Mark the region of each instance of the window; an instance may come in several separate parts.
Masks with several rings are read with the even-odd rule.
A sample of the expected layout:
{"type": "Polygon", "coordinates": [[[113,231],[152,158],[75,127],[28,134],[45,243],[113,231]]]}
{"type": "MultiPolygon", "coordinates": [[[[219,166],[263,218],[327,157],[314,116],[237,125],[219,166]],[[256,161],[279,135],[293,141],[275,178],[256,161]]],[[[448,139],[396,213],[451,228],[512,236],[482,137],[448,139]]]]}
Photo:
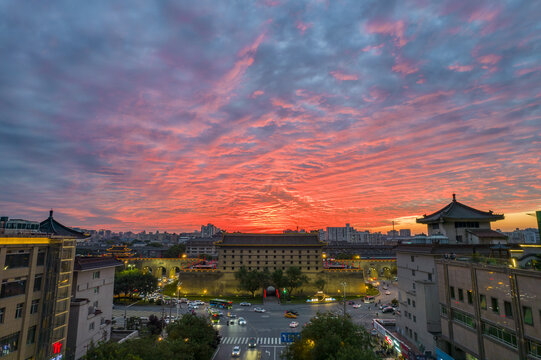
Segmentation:
{"type": "Polygon", "coordinates": [[[415,270],[412,269],[412,276],[415,276],[415,270]]]}
{"type": "Polygon", "coordinates": [[[455,294],[454,287],[452,286],[450,286],[450,295],[451,299],[455,299],[455,294]]]}
{"type": "Polygon", "coordinates": [[[541,343],[536,342],[531,340],[527,340],[528,353],[533,356],[537,358],[541,358],[541,343]]]}
{"type": "Polygon", "coordinates": [[[40,275],[36,275],[34,279],[34,285],[33,290],[34,292],[39,291],[41,291],[42,277],[41,273],[40,275]]]}
{"type": "Polygon", "coordinates": [[[441,311],[441,315],[447,317],[448,311],[447,312],[447,307],[443,305],[440,305],[441,311]]]}
{"type": "Polygon", "coordinates": [[[97,294],[99,293],[99,288],[101,287],[97,286],[94,288],[94,293],[97,294]]]}
{"type": "Polygon", "coordinates": [[[472,291],[470,290],[467,291],[467,296],[468,304],[472,304],[473,302],[473,298],[472,291]]]}
{"type": "Polygon", "coordinates": [[[35,299],[37,300],[32,300],[30,311],[30,314],[34,314],[38,312],[39,310],[39,299],[35,299]]]}
{"type": "Polygon", "coordinates": [[[100,271],[95,271],[97,272],[93,272],[93,279],[99,279],[100,277],[100,271]]]}
{"type": "Polygon", "coordinates": [[[416,289],[416,285],[414,281],[412,284],[413,291],[414,290],[416,289]]]}
{"type": "Polygon", "coordinates": [[[71,263],[73,263],[69,260],[65,261],[61,261],[61,272],[71,272],[71,263]]]}
{"type": "Polygon", "coordinates": [[[23,311],[24,303],[21,303],[17,304],[15,315],[15,318],[21,318],[23,314],[23,311]]]}
{"type": "Polygon", "coordinates": [[[524,323],[528,325],[532,325],[533,327],[533,317],[532,308],[527,306],[524,306],[522,307],[523,311],[524,323]]]}
{"type": "Polygon", "coordinates": [[[44,265],[45,261],[45,253],[44,249],[42,252],[41,249],[38,253],[37,260],[37,266],[41,266],[44,265]]]}
{"type": "Polygon", "coordinates": [[[497,298],[491,297],[491,307],[493,312],[498,313],[499,313],[499,309],[498,300],[497,298]]]}
{"type": "Polygon", "coordinates": [[[462,241],[462,235],[456,235],[456,241],[457,243],[461,243],[462,241]]]}
{"type": "Polygon", "coordinates": [[[9,354],[18,350],[18,344],[20,332],[19,332],[0,338],[0,350],[1,348],[0,356],[5,356],[9,354]]]}
{"type": "Polygon", "coordinates": [[[504,308],[505,316],[509,318],[513,318],[512,309],[511,303],[507,301],[504,301],[504,308]]]}
{"type": "Polygon", "coordinates": [[[414,314],[413,318],[413,322],[416,322],[416,317],[414,314]]]}
{"type": "Polygon", "coordinates": [[[415,300],[412,300],[412,306],[415,307],[416,307],[416,303],[415,300]]]}
{"type": "Polygon", "coordinates": [[[428,273],[428,280],[431,281],[432,281],[432,274],[430,273],[428,273]]]}
{"type": "Polygon", "coordinates": [[[417,341],[418,341],[418,336],[417,332],[414,332],[414,340],[417,341]]]}
{"type": "Polygon", "coordinates": [[[408,305],[411,305],[411,299],[409,298],[407,299],[408,305]]]}
{"type": "Polygon", "coordinates": [[[36,328],[37,328],[35,325],[31,327],[28,330],[26,344],[32,344],[35,342],[36,328]]]}
{"type": "Polygon", "coordinates": [[[28,267],[29,263],[30,255],[29,253],[15,253],[13,254],[7,254],[5,260],[5,265],[4,269],[8,269],[24,267],[28,267]]]}
{"type": "Polygon", "coordinates": [[[500,327],[493,326],[487,323],[482,323],[482,332],[486,335],[503,342],[513,347],[513,348],[517,348],[517,340],[516,335],[511,332],[500,327]]]}
{"type": "Polygon", "coordinates": [[[455,222],[455,228],[479,228],[479,222],[455,222]]]}
{"type": "Polygon", "coordinates": [[[17,280],[13,281],[3,280],[2,282],[2,286],[0,292],[0,298],[2,298],[20,295],[25,294],[26,286],[26,281],[28,280],[17,280]]]}
{"type": "Polygon", "coordinates": [[[439,229],[439,225],[438,223],[435,223],[431,224],[431,229],[433,230],[437,230],[439,229]]]}
{"type": "Polygon", "coordinates": [[[485,310],[487,309],[487,305],[486,296],[482,294],[480,294],[480,305],[481,309],[485,310]]]}
{"type": "Polygon", "coordinates": [[[5,313],[5,309],[6,311],[5,307],[1,308],[0,309],[0,324],[3,323],[4,323],[5,313]]]}
{"type": "Polygon", "coordinates": [[[458,295],[459,301],[464,302],[464,296],[463,289],[460,289],[459,287],[458,291],[458,295]]]}
{"type": "Polygon", "coordinates": [[[411,256],[411,262],[414,262],[414,256],[411,256]]]}
{"type": "Polygon", "coordinates": [[[467,314],[457,310],[453,309],[452,312],[452,316],[453,320],[463,324],[469,327],[474,329],[476,328],[474,318],[471,316],[467,314]]]}

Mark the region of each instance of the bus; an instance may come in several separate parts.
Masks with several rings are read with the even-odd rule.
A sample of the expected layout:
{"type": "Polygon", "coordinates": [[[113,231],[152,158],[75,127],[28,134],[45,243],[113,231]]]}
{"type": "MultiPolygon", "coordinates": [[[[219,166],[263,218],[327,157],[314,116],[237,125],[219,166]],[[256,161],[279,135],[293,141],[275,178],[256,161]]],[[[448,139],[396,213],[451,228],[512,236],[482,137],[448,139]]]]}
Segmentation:
{"type": "Polygon", "coordinates": [[[215,312],[213,313],[211,313],[210,317],[212,325],[213,324],[219,324],[220,320],[220,316],[219,313],[215,312]]]}
{"type": "Polygon", "coordinates": [[[213,299],[209,301],[209,305],[211,308],[230,309],[232,308],[232,301],[220,299],[213,299]]]}

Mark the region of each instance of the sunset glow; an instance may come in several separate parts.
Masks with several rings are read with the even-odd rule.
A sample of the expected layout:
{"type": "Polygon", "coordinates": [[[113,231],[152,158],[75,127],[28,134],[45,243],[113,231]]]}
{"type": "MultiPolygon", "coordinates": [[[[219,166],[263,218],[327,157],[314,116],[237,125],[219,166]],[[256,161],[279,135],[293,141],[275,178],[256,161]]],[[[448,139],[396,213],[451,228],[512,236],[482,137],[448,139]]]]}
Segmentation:
{"type": "Polygon", "coordinates": [[[535,218],[526,214],[541,209],[541,3],[522,1],[448,1],[397,2],[389,9],[389,2],[329,1],[272,1],[232,2],[198,1],[180,6],[175,2],[34,2],[3,2],[0,6],[2,61],[0,65],[0,216],[44,220],[52,207],[62,223],[91,229],[191,231],[209,222],[227,231],[272,232],[297,228],[313,229],[350,224],[360,230],[388,231],[394,219],[397,226],[420,232],[427,228],[415,223],[415,218],[441,209],[457,194],[457,200],[480,210],[506,214],[506,219],[492,224],[493,229],[536,227],[535,218]]]}

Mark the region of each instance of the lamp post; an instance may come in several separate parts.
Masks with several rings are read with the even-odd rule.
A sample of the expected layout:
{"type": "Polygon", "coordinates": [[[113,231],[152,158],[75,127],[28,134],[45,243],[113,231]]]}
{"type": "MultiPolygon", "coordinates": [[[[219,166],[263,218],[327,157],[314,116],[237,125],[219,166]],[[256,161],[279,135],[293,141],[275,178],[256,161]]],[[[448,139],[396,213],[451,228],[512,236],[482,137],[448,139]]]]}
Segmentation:
{"type": "Polygon", "coordinates": [[[180,300],[180,294],[181,286],[182,282],[179,282],[177,286],[177,316],[176,316],[178,321],[179,316],[180,300]]]}
{"type": "Polygon", "coordinates": [[[125,307],[124,318],[124,330],[128,329],[127,328],[127,308],[131,307],[132,306],[141,301],[142,300],[139,300],[125,307]]]}
{"type": "Polygon", "coordinates": [[[347,315],[346,314],[346,290],[347,282],[342,282],[341,284],[343,287],[343,316],[347,315]]]}

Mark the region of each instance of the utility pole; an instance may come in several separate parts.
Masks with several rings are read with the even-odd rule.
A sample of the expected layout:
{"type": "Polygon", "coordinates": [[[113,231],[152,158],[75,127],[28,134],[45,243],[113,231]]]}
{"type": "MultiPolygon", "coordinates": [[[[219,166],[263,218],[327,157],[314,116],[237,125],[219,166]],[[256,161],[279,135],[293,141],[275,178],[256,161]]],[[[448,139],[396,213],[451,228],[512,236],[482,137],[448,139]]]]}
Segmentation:
{"type": "Polygon", "coordinates": [[[343,315],[345,318],[346,312],[346,290],[347,282],[342,282],[341,284],[343,287],[343,315]]]}
{"type": "Polygon", "coordinates": [[[126,306],[124,309],[125,310],[124,315],[124,328],[126,331],[127,327],[127,308],[131,307],[132,306],[141,301],[142,300],[139,300],[131,304],[126,306]]]}

